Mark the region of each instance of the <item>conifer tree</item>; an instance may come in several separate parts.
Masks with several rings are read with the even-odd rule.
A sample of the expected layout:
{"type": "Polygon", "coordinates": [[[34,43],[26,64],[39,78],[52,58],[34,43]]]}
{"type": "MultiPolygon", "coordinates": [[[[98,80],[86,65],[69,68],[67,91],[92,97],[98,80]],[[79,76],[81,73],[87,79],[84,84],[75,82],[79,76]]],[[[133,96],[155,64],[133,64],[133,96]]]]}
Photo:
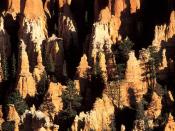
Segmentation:
{"type": "Polygon", "coordinates": [[[134,44],[127,36],[123,41],[122,40],[120,44],[119,42],[119,45],[115,51],[114,52],[115,56],[116,54],[117,63],[123,63],[128,62],[126,61],[130,58],[129,57],[128,55],[134,45],[134,44]]]}
{"type": "Polygon", "coordinates": [[[8,121],[3,123],[2,124],[2,131],[14,131],[15,127],[15,122],[13,121],[8,121]]]}
{"type": "Polygon", "coordinates": [[[74,117],[75,117],[76,114],[77,116],[77,109],[78,111],[81,105],[81,102],[82,98],[78,93],[77,88],[76,90],[75,85],[73,81],[69,80],[67,83],[67,87],[63,92],[62,97],[64,108],[63,106],[63,110],[64,118],[62,119],[68,119],[74,117]]]}
{"type": "Polygon", "coordinates": [[[15,91],[11,93],[8,97],[6,101],[8,101],[5,103],[10,104],[14,104],[15,108],[19,115],[21,115],[26,111],[24,110],[28,109],[28,106],[25,101],[20,95],[18,91],[15,91]]]}

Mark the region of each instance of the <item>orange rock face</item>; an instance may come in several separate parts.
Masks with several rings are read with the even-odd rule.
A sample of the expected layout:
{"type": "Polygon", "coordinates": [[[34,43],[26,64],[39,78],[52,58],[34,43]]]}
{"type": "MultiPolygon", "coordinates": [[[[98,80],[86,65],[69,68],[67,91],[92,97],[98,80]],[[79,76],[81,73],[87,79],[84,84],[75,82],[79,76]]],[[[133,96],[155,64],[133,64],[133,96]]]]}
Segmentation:
{"type": "Polygon", "coordinates": [[[91,68],[88,63],[86,54],[84,54],[81,58],[81,60],[78,67],[77,66],[76,76],[76,80],[74,82],[76,86],[76,89],[83,94],[86,93],[88,82],[88,76],[91,68]]]}
{"type": "Polygon", "coordinates": [[[174,25],[175,19],[175,11],[172,11],[170,17],[169,23],[167,26],[166,24],[164,25],[156,26],[155,28],[155,32],[154,39],[152,43],[152,45],[156,47],[157,48],[157,52],[160,51],[158,52],[162,53],[163,57],[161,64],[163,64],[159,67],[159,71],[161,79],[165,79],[169,76],[165,73],[167,73],[169,69],[170,72],[174,72],[174,61],[171,59],[174,57],[175,53],[174,44],[173,44],[175,40],[175,23],[174,25]]]}
{"type": "MultiPolygon", "coordinates": [[[[66,87],[59,83],[65,83],[70,76],[74,83],[79,95],[83,96],[83,101],[81,106],[81,110],[88,111],[77,114],[71,127],[73,131],[77,131],[81,130],[85,131],[92,130],[100,131],[105,130],[118,130],[116,127],[118,118],[114,118],[121,112],[121,131],[128,130],[128,125],[123,122],[129,116],[123,116],[122,112],[125,111],[125,107],[136,112],[141,108],[140,103],[148,107],[142,110],[142,115],[150,120],[145,124],[145,120],[139,119],[134,120],[133,131],[147,130],[145,125],[147,124],[152,129],[157,126],[156,123],[160,115],[164,115],[162,109],[171,107],[170,112],[174,112],[174,93],[173,85],[167,85],[168,92],[166,88],[156,87],[157,81],[166,85],[169,81],[168,78],[173,76],[175,72],[175,65],[174,61],[175,51],[175,11],[171,12],[169,24],[161,25],[155,27],[154,39],[152,45],[156,47],[156,51],[160,53],[161,62],[155,70],[157,79],[153,79],[150,73],[152,71],[148,65],[151,55],[149,48],[141,50],[138,59],[133,50],[128,54],[129,58],[125,65],[124,79],[120,80],[117,79],[119,74],[117,64],[121,64],[116,56],[120,51],[117,52],[118,46],[114,44],[120,43],[127,34],[135,42],[136,47],[142,48],[142,41],[138,40],[141,44],[138,46],[137,39],[144,38],[145,32],[145,28],[152,28],[155,23],[159,23],[159,15],[149,21],[146,19],[152,18],[152,14],[147,14],[147,9],[141,4],[142,0],[3,0],[7,6],[7,10],[1,13],[1,8],[6,8],[0,3],[0,89],[3,85],[3,93],[0,92],[0,98],[6,98],[11,89],[15,89],[19,92],[23,99],[29,100],[29,105],[36,104],[21,116],[18,115],[14,105],[9,105],[9,111],[7,115],[7,122],[15,121],[15,131],[20,131],[19,126],[24,125],[24,130],[45,131],[57,131],[59,126],[54,123],[65,104],[62,100],[62,93],[66,87]],[[17,65],[18,71],[12,71],[16,66],[11,58],[12,54],[18,57],[17,65]],[[40,93],[37,89],[44,89],[48,83],[48,91],[40,93]],[[152,99],[149,102],[145,97],[149,97],[150,91],[152,99]],[[96,70],[100,73],[100,77],[94,75],[96,70]],[[109,87],[113,88],[111,92],[117,94],[109,94],[109,87]],[[16,74],[16,78],[11,78],[12,73],[16,74]],[[5,79],[5,73],[8,73],[9,78],[5,79]],[[83,54],[79,64],[78,63],[81,54],[83,54]],[[73,76],[77,67],[76,76],[73,76]],[[20,39],[19,50],[17,48],[20,39]],[[164,106],[164,98],[167,103],[164,106]],[[151,85],[154,88],[147,88],[151,85]],[[38,110],[34,109],[36,105],[38,110]],[[50,38],[49,34],[53,34],[50,38]],[[84,53],[88,53],[87,57],[84,53]],[[90,68],[98,66],[97,68],[90,68]]],[[[173,116],[170,115],[164,131],[175,131],[175,124],[173,116]]],[[[0,106],[0,125],[4,122],[3,117],[3,111],[4,107],[0,106]]],[[[147,35],[146,38],[143,43],[147,42],[147,35]]],[[[68,123],[63,123],[61,127],[68,123]]],[[[75,111],[79,112],[79,108],[75,111]]],[[[168,9],[168,12],[173,9],[168,9]]]]}
{"type": "Polygon", "coordinates": [[[147,92],[147,88],[146,83],[142,81],[143,77],[142,79],[142,75],[144,72],[141,68],[140,64],[140,60],[137,60],[136,56],[135,58],[135,54],[134,52],[130,52],[129,55],[129,60],[127,62],[127,66],[125,74],[125,80],[129,83],[131,83],[131,87],[135,93],[137,103],[138,102],[141,100],[142,100],[143,95],[147,92]]]}
{"type": "Polygon", "coordinates": [[[175,122],[173,117],[170,113],[168,120],[168,122],[165,127],[165,131],[175,131],[175,122]]]}
{"type": "Polygon", "coordinates": [[[109,31],[109,25],[107,24],[103,24],[99,22],[96,22],[93,26],[93,30],[91,36],[91,42],[89,46],[89,59],[95,64],[96,59],[99,52],[101,51],[105,53],[108,50],[105,50],[106,47],[109,51],[110,52],[111,52],[111,48],[110,48],[113,43],[110,36],[109,31]]]}
{"type": "Polygon", "coordinates": [[[104,81],[107,82],[108,77],[107,74],[106,62],[105,55],[104,54],[100,52],[98,57],[99,59],[99,65],[100,71],[103,73],[101,74],[104,81]]]}
{"type": "Polygon", "coordinates": [[[24,16],[29,19],[35,19],[39,17],[44,16],[44,13],[42,0],[26,0],[24,6],[24,16]]]}
{"type": "Polygon", "coordinates": [[[162,42],[163,41],[170,42],[170,43],[175,39],[173,38],[175,34],[175,23],[174,25],[175,19],[175,11],[172,11],[170,17],[170,21],[168,25],[164,25],[158,26],[155,27],[155,34],[154,39],[152,44],[155,46],[159,47],[159,49],[162,45],[161,46],[162,42]]]}
{"type": "Polygon", "coordinates": [[[94,105],[94,108],[88,113],[81,112],[79,115],[80,116],[76,116],[74,122],[72,126],[72,131],[85,130],[93,129],[94,130],[115,130],[114,124],[112,119],[114,116],[114,108],[109,98],[105,95],[104,95],[102,99],[97,99],[94,105]],[[83,127],[81,127],[80,128],[79,123],[81,123],[81,122],[85,123],[83,127]]]}
{"type": "Polygon", "coordinates": [[[57,2],[59,6],[59,8],[61,8],[66,5],[70,5],[72,0],[57,0],[57,2]]]}
{"type": "Polygon", "coordinates": [[[20,13],[20,8],[21,8],[20,4],[20,0],[7,0],[7,13],[11,14],[13,17],[13,18],[17,17],[15,16],[20,13]]]}
{"type": "Polygon", "coordinates": [[[21,41],[19,59],[19,68],[18,70],[19,72],[17,84],[17,89],[22,97],[25,98],[27,97],[25,96],[29,96],[34,97],[36,92],[36,89],[35,82],[32,75],[29,71],[29,64],[28,57],[26,51],[26,46],[22,40],[21,41]]]}
{"type": "Polygon", "coordinates": [[[129,55],[129,60],[127,62],[127,66],[126,70],[125,77],[128,82],[136,82],[140,80],[141,80],[141,72],[142,74],[140,67],[140,61],[136,59],[138,58],[135,57],[135,53],[134,52],[130,52],[129,55]]]}
{"type": "Polygon", "coordinates": [[[44,65],[43,67],[42,56],[41,49],[39,48],[37,55],[37,64],[34,68],[33,74],[33,78],[34,78],[36,83],[39,84],[37,83],[41,83],[45,84],[46,82],[46,73],[44,65]]]}
{"type": "Polygon", "coordinates": [[[46,24],[46,20],[44,12],[42,0],[36,0],[38,1],[32,0],[34,1],[28,0],[26,0],[21,8],[23,8],[22,12],[23,16],[21,16],[20,28],[19,33],[19,37],[24,40],[25,44],[27,45],[26,50],[27,48],[27,53],[29,58],[30,70],[34,71],[33,70],[34,68],[37,64],[37,55],[39,50],[41,50],[41,46],[46,38],[47,36],[46,24]]]}
{"type": "Polygon", "coordinates": [[[137,10],[140,9],[140,3],[141,5],[140,0],[130,0],[130,12],[132,13],[136,13],[137,10]]]}
{"type": "Polygon", "coordinates": [[[109,24],[108,29],[109,31],[110,29],[110,33],[109,34],[111,38],[114,43],[117,41],[115,40],[120,40],[119,30],[121,23],[120,15],[121,13],[124,9],[123,5],[124,1],[122,0],[116,0],[115,3],[111,3],[111,1],[109,0],[109,1],[107,0],[103,2],[103,1],[96,0],[94,1],[95,21],[99,21],[102,24],[109,24]],[[112,5],[110,4],[115,4],[114,7],[114,9],[112,9],[112,5]],[[116,10],[114,12],[114,14],[112,14],[112,10],[116,10]],[[99,7],[102,6],[101,8],[99,7]],[[113,15],[115,16],[112,16],[113,15]]]}
{"type": "Polygon", "coordinates": [[[2,127],[1,126],[4,121],[3,116],[2,109],[2,105],[0,105],[0,130],[2,130],[2,127]]]}
{"type": "Polygon", "coordinates": [[[7,118],[8,121],[14,121],[15,122],[15,126],[14,131],[19,131],[19,128],[20,118],[15,108],[15,106],[10,104],[9,106],[8,104],[9,110],[7,118]]]}
{"type": "Polygon", "coordinates": [[[129,5],[123,0],[115,0],[113,4],[112,1],[101,1],[97,0],[95,1],[94,2],[94,6],[95,14],[94,14],[97,20],[93,27],[92,36],[90,46],[90,58],[96,55],[97,50],[102,50],[103,52],[103,45],[106,43],[113,44],[117,42],[115,41],[120,41],[121,39],[120,31],[118,30],[123,30],[119,27],[121,27],[121,23],[126,24],[124,17],[129,17],[124,15],[127,15],[127,12],[133,13],[137,13],[135,12],[140,9],[140,0],[130,0],[130,10],[127,9],[129,9],[129,5]],[[97,47],[100,49],[95,49],[97,47]],[[98,32],[98,34],[95,33],[98,32]],[[98,46],[97,44],[98,42],[98,46]],[[112,6],[113,5],[115,6],[112,6]],[[105,42],[102,42],[103,41],[105,42]]]}
{"type": "Polygon", "coordinates": [[[106,8],[101,10],[100,13],[98,20],[103,23],[108,23],[110,21],[111,17],[111,13],[109,8],[107,6],[106,8]]]}
{"type": "Polygon", "coordinates": [[[162,98],[161,97],[156,94],[158,93],[153,92],[152,99],[152,100],[149,106],[147,111],[145,111],[145,116],[146,116],[151,119],[156,119],[161,113],[162,105],[161,100],[162,98]]]}
{"type": "Polygon", "coordinates": [[[61,95],[62,95],[63,86],[59,83],[52,83],[52,81],[49,85],[48,91],[45,96],[44,99],[44,103],[40,106],[40,110],[45,114],[50,117],[52,118],[50,119],[54,119],[55,115],[56,115],[62,110],[63,106],[61,95]]]}
{"type": "Polygon", "coordinates": [[[50,8],[51,4],[50,0],[46,0],[44,4],[44,10],[49,16],[51,18],[50,8]]]}
{"type": "Polygon", "coordinates": [[[121,13],[125,10],[127,6],[124,0],[115,0],[114,10],[115,12],[115,17],[120,18],[121,17],[121,13]]]}
{"type": "Polygon", "coordinates": [[[79,66],[77,67],[77,71],[78,77],[84,78],[85,77],[86,78],[88,71],[90,68],[89,64],[88,66],[87,56],[84,54],[81,58],[81,60],[79,66]]]}
{"type": "Polygon", "coordinates": [[[170,17],[170,22],[168,27],[168,31],[167,35],[168,39],[173,37],[175,34],[175,11],[172,11],[170,17]]]}

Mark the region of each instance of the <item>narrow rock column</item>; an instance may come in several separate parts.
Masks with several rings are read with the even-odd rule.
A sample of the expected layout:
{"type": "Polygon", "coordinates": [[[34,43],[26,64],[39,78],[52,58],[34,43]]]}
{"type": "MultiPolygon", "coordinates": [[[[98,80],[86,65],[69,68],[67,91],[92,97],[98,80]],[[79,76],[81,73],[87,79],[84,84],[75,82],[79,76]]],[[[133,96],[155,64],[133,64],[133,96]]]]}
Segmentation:
{"type": "Polygon", "coordinates": [[[29,71],[29,63],[28,56],[26,52],[26,45],[25,45],[23,40],[21,40],[19,52],[20,52],[19,55],[19,65],[18,72],[19,72],[17,84],[17,89],[22,97],[25,98],[28,96],[33,97],[35,96],[36,90],[35,82],[32,75],[29,71]]]}
{"type": "Polygon", "coordinates": [[[42,0],[25,0],[27,1],[23,1],[22,4],[25,7],[20,7],[23,8],[23,12],[20,13],[22,13],[20,25],[19,37],[25,41],[23,42],[27,45],[26,50],[27,48],[27,53],[29,58],[30,70],[33,70],[34,68],[37,64],[37,55],[38,51],[39,51],[37,47],[41,46],[46,38],[47,36],[46,21],[46,17],[44,12],[42,0]]]}

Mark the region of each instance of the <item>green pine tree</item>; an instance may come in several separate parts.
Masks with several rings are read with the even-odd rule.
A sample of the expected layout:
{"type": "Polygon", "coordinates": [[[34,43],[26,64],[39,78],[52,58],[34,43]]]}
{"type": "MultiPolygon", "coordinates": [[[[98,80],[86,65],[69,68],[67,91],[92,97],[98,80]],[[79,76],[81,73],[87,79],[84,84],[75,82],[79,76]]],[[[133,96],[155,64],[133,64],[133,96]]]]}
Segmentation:
{"type": "Polygon", "coordinates": [[[21,115],[26,111],[24,110],[28,109],[28,106],[25,101],[20,95],[18,91],[16,91],[12,92],[8,97],[7,100],[7,104],[14,104],[15,107],[17,112],[18,112],[19,115],[21,115]]]}
{"type": "Polygon", "coordinates": [[[67,88],[63,91],[62,98],[64,105],[63,112],[64,116],[63,119],[68,119],[76,116],[77,114],[77,109],[78,111],[81,105],[81,102],[82,98],[78,93],[77,88],[76,90],[75,85],[73,81],[69,80],[67,83],[67,88]]]}
{"type": "Polygon", "coordinates": [[[157,51],[155,46],[149,46],[148,49],[148,51],[150,55],[147,65],[148,71],[146,74],[150,81],[149,85],[152,89],[153,88],[156,86],[157,72],[158,69],[161,62],[160,52],[157,51]]]}
{"type": "Polygon", "coordinates": [[[122,41],[120,41],[122,42],[118,44],[118,46],[114,51],[114,53],[117,59],[117,63],[126,63],[129,58],[129,56],[128,55],[134,45],[134,43],[127,37],[122,41]]]}
{"type": "Polygon", "coordinates": [[[8,121],[3,123],[2,124],[2,131],[14,131],[15,126],[15,122],[13,121],[8,121]]]}

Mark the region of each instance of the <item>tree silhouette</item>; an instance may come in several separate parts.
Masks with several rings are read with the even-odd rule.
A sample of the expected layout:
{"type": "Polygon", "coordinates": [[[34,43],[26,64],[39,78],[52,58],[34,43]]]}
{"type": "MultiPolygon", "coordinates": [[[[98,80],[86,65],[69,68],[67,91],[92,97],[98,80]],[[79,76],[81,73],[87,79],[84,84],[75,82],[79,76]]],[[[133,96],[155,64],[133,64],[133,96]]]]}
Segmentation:
{"type": "Polygon", "coordinates": [[[115,54],[117,63],[126,63],[129,58],[129,56],[128,55],[134,45],[134,44],[127,36],[122,42],[121,40],[121,44],[120,42],[118,46],[113,52],[115,54]]]}

